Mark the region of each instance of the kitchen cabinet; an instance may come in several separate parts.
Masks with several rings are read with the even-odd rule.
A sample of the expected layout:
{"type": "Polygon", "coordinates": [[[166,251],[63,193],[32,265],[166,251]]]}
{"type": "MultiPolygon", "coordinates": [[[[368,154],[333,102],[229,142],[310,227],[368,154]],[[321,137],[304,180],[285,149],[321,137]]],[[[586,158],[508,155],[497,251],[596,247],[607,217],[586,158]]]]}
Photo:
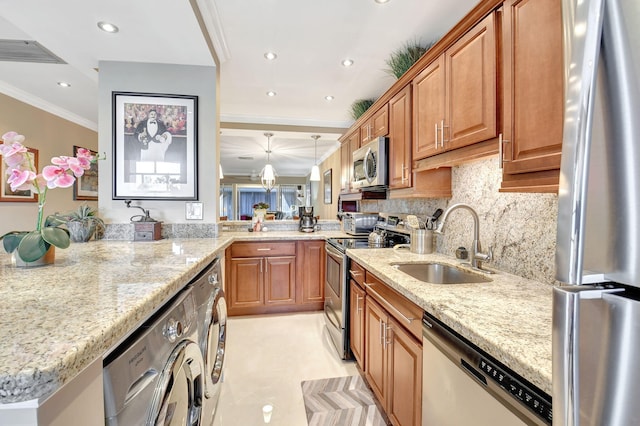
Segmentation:
{"type": "Polygon", "coordinates": [[[418,160],[444,152],[464,147],[493,138],[497,137],[497,74],[495,14],[491,13],[467,32],[441,55],[432,62],[413,79],[413,112],[414,116],[413,161],[418,160]]]}
{"type": "Polygon", "coordinates": [[[360,137],[359,142],[359,146],[362,146],[378,137],[385,136],[388,134],[389,118],[389,108],[386,104],[379,109],[365,122],[361,125],[359,131],[360,137]]]}
{"type": "Polygon", "coordinates": [[[365,302],[364,365],[365,378],[394,426],[421,426],[422,408],[421,404],[422,394],[422,343],[420,338],[422,310],[411,302],[387,286],[367,271],[365,282],[366,291],[365,302]]]}
{"type": "Polygon", "coordinates": [[[358,129],[349,134],[342,140],[341,151],[341,192],[347,192],[351,189],[352,173],[353,175],[352,166],[353,152],[360,147],[360,133],[358,129]]]}
{"type": "Polygon", "coordinates": [[[389,163],[389,189],[404,188],[410,188],[412,185],[411,160],[411,131],[412,127],[411,106],[411,86],[407,85],[389,101],[390,120],[389,131],[389,147],[388,151],[389,163]]]}
{"type": "Polygon", "coordinates": [[[561,5],[559,0],[508,0],[503,3],[502,13],[503,92],[503,125],[500,150],[503,173],[501,191],[540,192],[557,192],[562,142],[563,110],[563,63],[561,5]]]}
{"type": "Polygon", "coordinates": [[[364,269],[357,263],[352,261],[349,268],[350,282],[350,306],[349,310],[350,326],[349,330],[350,334],[350,347],[356,361],[360,367],[364,370],[364,346],[365,342],[364,338],[365,326],[365,301],[364,278],[365,274],[364,269]]]}
{"type": "Polygon", "coordinates": [[[298,305],[303,305],[320,310],[323,308],[324,298],[325,272],[325,240],[317,240],[313,241],[297,241],[297,270],[300,276],[299,280],[300,284],[300,299],[298,305]]]}
{"type": "Polygon", "coordinates": [[[296,242],[286,242],[260,241],[262,242],[242,242],[234,243],[228,250],[226,257],[228,273],[225,292],[228,303],[228,315],[240,315],[275,312],[290,311],[295,310],[296,298],[296,242]]]}

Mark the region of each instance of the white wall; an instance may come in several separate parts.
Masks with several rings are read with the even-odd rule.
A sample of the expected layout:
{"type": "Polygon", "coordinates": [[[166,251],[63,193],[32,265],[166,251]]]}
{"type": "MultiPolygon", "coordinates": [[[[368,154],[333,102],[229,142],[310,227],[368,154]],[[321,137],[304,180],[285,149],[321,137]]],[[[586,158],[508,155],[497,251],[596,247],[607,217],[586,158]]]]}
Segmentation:
{"type": "Polygon", "coordinates": [[[100,78],[99,85],[99,151],[106,153],[108,167],[101,167],[99,181],[99,205],[100,213],[107,223],[129,223],[130,217],[142,213],[137,209],[128,209],[123,200],[113,200],[113,167],[114,155],[113,151],[112,92],[128,92],[187,95],[198,96],[198,197],[204,208],[204,216],[202,221],[186,221],[185,216],[185,201],[161,200],[148,200],[134,201],[131,205],[140,205],[149,210],[151,217],[166,223],[216,223],[218,216],[218,198],[219,186],[217,177],[219,152],[219,121],[216,109],[216,68],[212,67],[102,61],[99,65],[100,78]]]}

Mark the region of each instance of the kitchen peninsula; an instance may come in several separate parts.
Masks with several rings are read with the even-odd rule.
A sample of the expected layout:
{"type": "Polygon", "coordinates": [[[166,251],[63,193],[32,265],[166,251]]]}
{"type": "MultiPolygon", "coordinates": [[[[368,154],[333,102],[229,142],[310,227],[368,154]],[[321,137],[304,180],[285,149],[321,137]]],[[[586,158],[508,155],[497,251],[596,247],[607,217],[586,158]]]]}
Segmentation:
{"type": "MultiPolygon", "coordinates": [[[[0,307],[2,311],[0,338],[3,344],[0,350],[0,424],[3,418],[3,403],[8,407],[14,402],[39,400],[39,404],[45,404],[48,396],[64,388],[91,365],[101,373],[103,356],[182,288],[206,265],[235,241],[323,239],[343,234],[338,231],[303,233],[295,231],[251,233],[246,232],[222,232],[218,238],[186,239],[167,239],[154,242],[102,241],[71,245],[70,249],[57,251],[56,265],[41,268],[21,269],[12,267],[9,254],[0,256],[0,307]]],[[[551,394],[551,286],[498,272],[491,283],[442,286],[419,283],[391,267],[389,263],[395,260],[417,260],[434,259],[455,264],[456,260],[439,254],[418,255],[386,249],[348,250],[349,255],[389,285],[423,308],[435,315],[485,350],[547,392],[551,394]]]]}

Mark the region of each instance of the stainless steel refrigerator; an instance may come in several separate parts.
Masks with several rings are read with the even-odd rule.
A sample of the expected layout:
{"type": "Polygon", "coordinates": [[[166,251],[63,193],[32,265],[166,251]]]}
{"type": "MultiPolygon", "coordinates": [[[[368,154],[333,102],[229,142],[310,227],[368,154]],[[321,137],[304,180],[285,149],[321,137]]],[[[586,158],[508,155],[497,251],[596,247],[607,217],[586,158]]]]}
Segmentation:
{"type": "Polygon", "coordinates": [[[640,0],[563,0],[565,102],[563,144],[558,213],[556,263],[557,279],[566,285],[554,287],[553,317],[553,424],[565,426],[618,426],[640,425],[640,234],[640,0]]]}

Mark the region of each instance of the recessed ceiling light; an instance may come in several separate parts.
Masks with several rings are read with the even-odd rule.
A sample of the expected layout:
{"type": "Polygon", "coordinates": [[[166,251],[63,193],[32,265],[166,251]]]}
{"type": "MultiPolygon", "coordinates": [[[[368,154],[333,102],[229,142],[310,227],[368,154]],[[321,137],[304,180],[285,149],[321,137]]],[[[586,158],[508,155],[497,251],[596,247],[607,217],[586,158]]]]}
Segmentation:
{"type": "Polygon", "coordinates": [[[268,52],[264,54],[264,57],[268,60],[275,60],[277,58],[277,54],[276,54],[273,52],[268,52]]]}
{"type": "Polygon", "coordinates": [[[115,25],[111,23],[103,21],[99,21],[97,25],[102,30],[109,33],[117,33],[120,29],[115,25]]]}
{"type": "Polygon", "coordinates": [[[374,0],[375,2],[379,4],[383,4],[388,2],[391,0],[374,0]]]}
{"type": "Polygon", "coordinates": [[[63,81],[61,81],[57,83],[59,86],[67,88],[67,87],[71,87],[71,84],[63,81]]]}
{"type": "Polygon", "coordinates": [[[354,61],[350,59],[345,59],[340,63],[345,67],[349,67],[353,65],[354,61]]]}
{"type": "Polygon", "coordinates": [[[330,101],[334,99],[334,96],[328,95],[326,97],[325,95],[325,100],[330,101]]]}
{"type": "Polygon", "coordinates": [[[276,92],[274,91],[269,91],[265,94],[267,94],[267,96],[272,97],[276,96],[276,92]]]}

